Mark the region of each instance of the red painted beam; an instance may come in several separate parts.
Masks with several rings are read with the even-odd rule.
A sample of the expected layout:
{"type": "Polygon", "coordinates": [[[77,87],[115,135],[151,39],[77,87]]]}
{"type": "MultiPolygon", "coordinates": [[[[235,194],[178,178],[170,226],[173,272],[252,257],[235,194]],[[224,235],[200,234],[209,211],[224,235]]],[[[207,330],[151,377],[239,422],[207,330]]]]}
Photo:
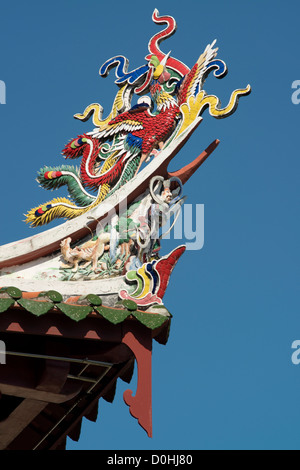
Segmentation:
{"type": "Polygon", "coordinates": [[[219,145],[220,141],[216,139],[216,140],[211,143],[207,148],[207,149],[200,154],[196,159],[189,164],[179,170],[178,170],[174,172],[168,172],[168,178],[174,177],[178,177],[184,185],[196,171],[216,148],[219,145]]]}

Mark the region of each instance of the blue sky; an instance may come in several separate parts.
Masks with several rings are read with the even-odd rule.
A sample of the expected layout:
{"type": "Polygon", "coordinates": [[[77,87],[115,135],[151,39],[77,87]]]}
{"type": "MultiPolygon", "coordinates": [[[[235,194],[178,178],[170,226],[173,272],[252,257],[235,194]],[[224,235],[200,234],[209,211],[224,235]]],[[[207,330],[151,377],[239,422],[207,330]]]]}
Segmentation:
{"type": "MultiPolygon", "coordinates": [[[[69,139],[92,128],[92,124],[78,122],[72,117],[93,102],[100,102],[108,115],[117,89],[111,73],[105,80],[98,75],[99,67],[110,57],[121,53],[128,58],[130,69],[144,64],[148,41],[160,29],[150,20],[153,10],[174,16],[177,22],[177,33],[160,45],[162,49],[191,67],[207,44],[216,38],[219,49],[218,57],[228,64],[228,76],[218,81],[211,74],[205,85],[206,92],[218,95],[224,106],[233,90],[251,84],[253,94],[240,100],[237,112],[225,120],[215,120],[205,111],[203,122],[171,164],[172,171],[191,161],[214,139],[220,139],[220,146],[184,187],[188,203],[205,206],[205,243],[200,251],[187,251],[174,271],[164,301],[173,316],[170,338],[166,347],[154,342],[153,361],[153,438],[149,439],[131,416],[122,396],[128,385],[119,381],[113,405],[100,400],[98,423],[83,422],[80,442],[68,441],[68,449],[300,449],[300,367],[291,362],[292,342],[300,338],[299,299],[299,156],[298,146],[300,106],[292,103],[292,82],[300,79],[299,2],[263,1],[165,2],[115,2],[65,0],[1,2],[1,56],[0,79],[6,83],[6,105],[0,105],[1,166],[1,245],[39,232],[26,226],[23,215],[28,209],[48,200],[49,194],[35,183],[36,171],[45,164],[56,165],[63,163],[60,152],[69,139]]],[[[174,248],[179,241],[169,240],[163,244],[164,254],[174,248]]],[[[129,387],[135,390],[136,376],[129,387]]]]}

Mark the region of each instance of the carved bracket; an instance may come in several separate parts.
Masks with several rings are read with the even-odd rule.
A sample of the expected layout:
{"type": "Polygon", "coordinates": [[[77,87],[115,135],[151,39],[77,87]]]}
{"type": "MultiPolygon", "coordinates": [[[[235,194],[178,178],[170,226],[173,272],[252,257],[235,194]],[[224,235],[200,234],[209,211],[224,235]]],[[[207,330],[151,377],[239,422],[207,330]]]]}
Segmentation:
{"type": "Polygon", "coordinates": [[[152,338],[151,331],[141,325],[133,325],[129,328],[128,325],[124,328],[124,334],[122,342],[128,346],[133,352],[137,362],[138,377],[137,388],[135,396],[131,390],[126,390],[123,395],[124,401],[129,407],[131,415],[138,420],[138,422],[142,428],[146,431],[149,437],[152,437],[152,338]]]}

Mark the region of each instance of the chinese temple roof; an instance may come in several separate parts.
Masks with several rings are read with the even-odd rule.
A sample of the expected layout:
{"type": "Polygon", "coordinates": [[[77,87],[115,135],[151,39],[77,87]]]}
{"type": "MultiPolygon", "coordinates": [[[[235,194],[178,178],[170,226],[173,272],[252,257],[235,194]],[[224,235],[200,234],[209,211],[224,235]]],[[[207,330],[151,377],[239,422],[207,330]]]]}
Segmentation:
{"type": "Polygon", "coordinates": [[[160,50],[159,43],[176,31],[176,21],[169,15],[161,16],[155,8],[152,18],[153,22],[169,26],[152,37],[148,44],[147,64],[128,73],[128,60],[123,56],[111,57],[101,67],[99,72],[104,78],[115,66],[118,88],[110,114],[103,120],[103,107],[97,102],[73,116],[83,122],[92,119],[94,129],[70,140],[61,152],[65,159],[81,159],[80,169],[72,165],[44,166],[38,171],[37,181],[45,190],[68,189],[68,198],[56,197],[29,210],[25,216],[26,222],[35,227],[46,225],[57,219],[68,219],[63,224],[41,233],[0,247],[0,323],[1,341],[5,348],[5,367],[0,368],[0,449],[19,450],[63,449],[68,435],[75,440],[79,439],[82,416],[96,421],[99,398],[113,401],[117,378],[130,382],[135,359],[137,363],[138,380],[136,394],[127,389],[122,396],[131,413],[151,438],[152,428],[151,368],[152,339],[166,345],[170,329],[171,315],[164,305],[163,299],[173,270],[186,249],[184,243],[165,255],[161,255],[161,242],[174,228],[186,198],[183,194],[183,186],[220,143],[216,138],[192,163],[170,173],[168,166],[202,121],[202,113],[207,109],[212,117],[219,119],[229,116],[236,110],[239,98],[252,92],[250,85],[233,91],[227,105],[222,108],[219,97],[207,94],[203,88],[205,80],[212,71],[216,78],[226,77],[227,69],[225,62],[216,58],[218,49],[214,41],[206,47],[191,69],[182,62],[160,50]],[[138,104],[131,102],[135,95],[138,104]]]}

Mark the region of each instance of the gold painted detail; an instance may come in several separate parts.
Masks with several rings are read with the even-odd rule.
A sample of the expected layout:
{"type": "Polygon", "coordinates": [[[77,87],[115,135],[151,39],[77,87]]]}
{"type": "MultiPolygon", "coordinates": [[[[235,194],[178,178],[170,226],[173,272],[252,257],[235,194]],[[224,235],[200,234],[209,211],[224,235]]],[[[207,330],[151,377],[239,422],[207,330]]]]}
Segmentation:
{"type": "Polygon", "coordinates": [[[224,108],[220,108],[220,99],[214,95],[206,95],[204,90],[200,91],[196,96],[190,96],[187,101],[180,106],[180,108],[182,115],[182,123],[178,132],[176,138],[180,136],[203,112],[208,107],[210,115],[216,118],[225,118],[234,112],[238,104],[239,97],[250,93],[251,89],[249,84],[245,89],[238,89],[232,92],[228,105],[224,108]]]}
{"type": "Polygon", "coordinates": [[[107,118],[103,120],[102,119],[103,108],[100,104],[96,103],[91,104],[86,108],[82,114],[78,113],[74,115],[75,118],[83,121],[87,121],[93,115],[93,124],[98,127],[100,131],[105,129],[110,121],[114,118],[120,113],[124,110],[126,104],[125,93],[127,86],[127,84],[121,88],[116,95],[111,112],[107,118]]]}

